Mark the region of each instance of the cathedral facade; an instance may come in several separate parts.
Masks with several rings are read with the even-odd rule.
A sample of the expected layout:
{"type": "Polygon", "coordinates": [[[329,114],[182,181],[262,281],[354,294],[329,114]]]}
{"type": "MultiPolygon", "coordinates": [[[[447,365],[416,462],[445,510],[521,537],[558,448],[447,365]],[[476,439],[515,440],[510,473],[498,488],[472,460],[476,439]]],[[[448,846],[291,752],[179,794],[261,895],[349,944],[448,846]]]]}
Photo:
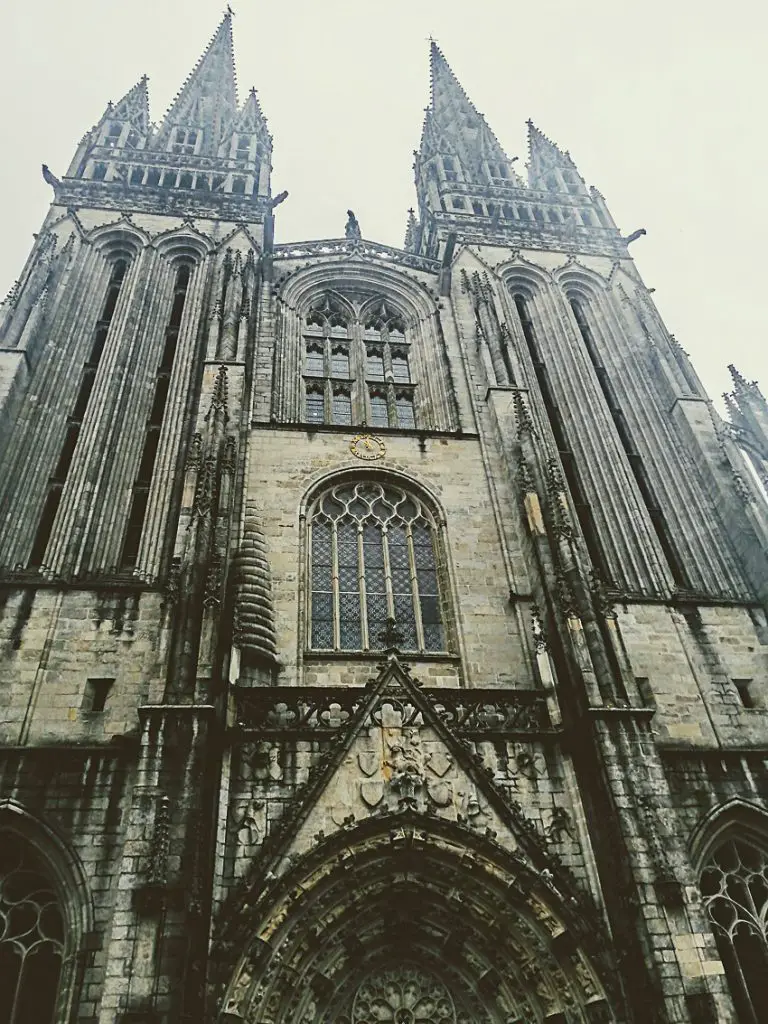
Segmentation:
{"type": "Polygon", "coordinates": [[[256,93],[237,103],[229,12],[159,126],[151,125],[144,78],[85,135],[63,177],[43,168],[54,202],[0,317],[0,1024],[668,1024],[768,1022],[768,407],[757,386],[733,370],[728,422],[719,416],[681,345],[667,331],[599,191],[586,186],[572,158],[529,122],[527,179],[521,177],[433,42],[430,99],[415,165],[417,209],[410,211],[402,250],[368,240],[351,210],[342,238],[296,243],[278,241],[279,203],[270,183],[272,141],[256,93]]]}

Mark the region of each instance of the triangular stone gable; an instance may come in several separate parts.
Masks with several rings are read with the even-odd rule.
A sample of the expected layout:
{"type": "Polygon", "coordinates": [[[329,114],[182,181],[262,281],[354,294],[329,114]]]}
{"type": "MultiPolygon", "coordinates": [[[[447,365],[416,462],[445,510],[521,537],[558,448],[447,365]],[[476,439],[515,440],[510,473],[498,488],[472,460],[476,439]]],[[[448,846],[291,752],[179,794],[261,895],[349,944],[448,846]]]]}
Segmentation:
{"type": "MultiPolygon", "coordinates": [[[[390,649],[376,679],[369,686],[369,694],[312,775],[297,805],[285,811],[278,844],[268,842],[258,869],[278,877],[317,843],[375,816],[390,817],[402,813],[423,816],[426,823],[435,817],[470,829],[500,845],[532,871],[557,879],[560,867],[546,849],[546,843],[523,812],[494,781],[468,743],[455,736],[397,654],[390,649]]],[[[560,889],[573,891],[573,882],[563,876],[560,889]]]]}
{"type": "Polygon", "coordinates": [[[149,104],[146,75],[142,77],[128,92],[124,97],[110,108],[104,116],[112,119],[129,122],[140,134],[145,135],[149,132],[150,118],[149,104]]]}
{"type": "Polygon", "coordinates": [[[268,132],[266,119],[261,108],[256,89],[252,88],[238,115],[233,127],[233,131],[248,133],[257,133],[271,139],[268,132]]]}
{"type": "Polygon", "coordinates": [[[576,172],[582,185],[584,183],[569,152],[563,150],[547,136],[529,119],[527,123],[528,131],[528,145],[529,157],[527,165],[529,184],[533,188],[547,188],[545,179],[550,171],[556,168],[576,172]]]}
{"type": "Polygon", "coordinates": [[[246,253],[251,250],[257,253],[261,253],[261,247],[256,239],[246,225],[240,224],[224,237],[217,245],[217,250],[220,251],[230,248],[240,250],[246,253]]]}

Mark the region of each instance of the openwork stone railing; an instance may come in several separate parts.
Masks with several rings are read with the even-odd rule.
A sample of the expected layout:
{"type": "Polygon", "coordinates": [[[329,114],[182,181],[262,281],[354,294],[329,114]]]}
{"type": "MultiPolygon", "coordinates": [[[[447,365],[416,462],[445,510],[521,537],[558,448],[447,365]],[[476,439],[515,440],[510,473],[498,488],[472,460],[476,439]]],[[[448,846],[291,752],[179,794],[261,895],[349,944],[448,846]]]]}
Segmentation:
{"type": "Polygon", "coordinates": [[[274,259],[283,260],[322,256],[354,256],[375,261],[385,265],[402,266],[433,273],[440,272],[441,262],[381,244],[364,240],[357,240],[344,238],[293,243],[279,244],[274,247],[274,259]]]}
{"type": "MultiPolygon", "coordinates": [[[[370,690],[357,687],[271,687],[267,689],[240,690],[237,695],[237,724],[242,731],[263,735],[331,735],[348,723],[370,697],[370,690]]],[[[424,689],[420,691],[443,722],[457,735],[466,738],[481,738],[540,735],[554,732],[549,717],[543,692],[533,690],[501,691],[494,689],[455,690],[443,688],[424,689]]],[[[370,713],[374,719],[383,706],[396,704],[404,727],[423,724],[423,712],[411,702],[383,694],[370,713]]]]}

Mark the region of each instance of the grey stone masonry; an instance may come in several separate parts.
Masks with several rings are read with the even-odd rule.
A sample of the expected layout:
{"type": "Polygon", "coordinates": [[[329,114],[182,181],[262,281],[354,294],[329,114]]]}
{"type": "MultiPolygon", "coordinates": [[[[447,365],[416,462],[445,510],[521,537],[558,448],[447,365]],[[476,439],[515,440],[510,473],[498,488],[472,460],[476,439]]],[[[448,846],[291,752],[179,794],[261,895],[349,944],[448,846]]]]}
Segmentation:
{"type": "Polygon", "coordinates": [[[415,165],[417,199],[402,250],[365,238],[351,210],[344,238],[277,243],[269,132],[256,92],[237,102],[230,9],[160,125],[152,125],[144,77],[83,136],[65,176],[46,171],[54,200],[18,282],[0,309],[0,916],[10,922],[0,953],[19,996],[0,1024],[218,1024],[440,1021],[444,1024],[725,1024],[768,1020],[763,973],[768,951],[768,406],[758,386],[734,369],[728,423],[715,410],[680,343],[666,329],[600,192],[586,185],[572,157],[529,121],[527,178],[523,177],[432,42],[430,99],[415,165]],[[16,934],[11,903],[22,905],[26,931],[16,934]]]}

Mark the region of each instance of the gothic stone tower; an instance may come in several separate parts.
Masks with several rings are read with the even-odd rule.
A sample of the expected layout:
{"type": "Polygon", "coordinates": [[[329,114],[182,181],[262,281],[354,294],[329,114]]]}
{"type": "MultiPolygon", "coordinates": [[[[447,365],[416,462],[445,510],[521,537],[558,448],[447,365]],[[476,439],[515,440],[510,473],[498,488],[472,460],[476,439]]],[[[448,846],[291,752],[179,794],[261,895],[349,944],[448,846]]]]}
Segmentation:
{"type": "Polygon", "coordinates": [[[529,122],[528,178],[523,180],[435,47],[431,51],[431,100],[415,165],[419,216],[411,210],[402,251],[364,239],[352,214],[342,239],[275,245],[269,135],[255,92],[237,106],[229,13],[158,128],[151,126],[144,78],[84,136],[67,174],[53,184],[54,203],[0,319],[0,922],[0,1024],[237,1024],[417,1024],[658,1024],[768,1021],[768,697],[767,552],[768,407],[758,389],[735,372],[730,424],[719,418],[683,350],[665,328],[599,192],[586,187],[572,159],[529,122]]]}

